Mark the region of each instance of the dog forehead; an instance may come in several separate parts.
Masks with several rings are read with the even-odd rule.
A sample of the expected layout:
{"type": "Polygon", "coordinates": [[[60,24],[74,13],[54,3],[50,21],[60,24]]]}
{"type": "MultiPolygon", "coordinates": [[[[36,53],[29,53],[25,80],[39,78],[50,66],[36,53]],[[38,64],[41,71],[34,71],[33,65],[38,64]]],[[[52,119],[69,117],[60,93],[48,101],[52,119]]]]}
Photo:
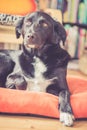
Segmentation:
{"type": "Polygon", "coordinates": [[[25,19],[32,19],[36,21],[37,20],[45,20],[49,21],[49,22],[53,20],[52,17],[47,14],[46,13],[37,11],[38,12],[34,12],[30,14],[26,15],[25,19]]]}

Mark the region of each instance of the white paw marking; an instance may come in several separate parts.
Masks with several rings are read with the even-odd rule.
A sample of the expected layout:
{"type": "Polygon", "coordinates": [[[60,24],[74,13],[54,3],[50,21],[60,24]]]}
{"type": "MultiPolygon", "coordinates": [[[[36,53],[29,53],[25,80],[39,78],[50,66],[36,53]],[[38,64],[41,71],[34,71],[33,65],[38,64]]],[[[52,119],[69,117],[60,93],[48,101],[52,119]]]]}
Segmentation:
{"type": "Polygon", "coordinates": [[[67,126],[72,126],[73,124],[74,116],[72,114],[63,112],[60,112],[60,121],[63,122],[64,125],[67,126]]]}

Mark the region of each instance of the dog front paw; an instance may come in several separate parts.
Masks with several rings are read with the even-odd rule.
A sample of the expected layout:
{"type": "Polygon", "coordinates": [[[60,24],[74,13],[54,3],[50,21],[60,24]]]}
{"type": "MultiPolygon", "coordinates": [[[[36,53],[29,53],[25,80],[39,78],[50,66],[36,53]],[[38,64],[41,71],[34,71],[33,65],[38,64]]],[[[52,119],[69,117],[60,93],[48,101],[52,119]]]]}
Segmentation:
{"type": "Polygon", "coordinates": [[[60,121],[66,126],[73,126],[74,116],[72,114],[64,112],[60,112],[60,121]]]}
{"type": "Polygon", "coordinates": [[[13,74],[9,75],[6,81],[6,88],[14,89],[25,90],[26,90],[27,84],[27,83],[24,78],[23,76],[16,74],[13,74]]]}

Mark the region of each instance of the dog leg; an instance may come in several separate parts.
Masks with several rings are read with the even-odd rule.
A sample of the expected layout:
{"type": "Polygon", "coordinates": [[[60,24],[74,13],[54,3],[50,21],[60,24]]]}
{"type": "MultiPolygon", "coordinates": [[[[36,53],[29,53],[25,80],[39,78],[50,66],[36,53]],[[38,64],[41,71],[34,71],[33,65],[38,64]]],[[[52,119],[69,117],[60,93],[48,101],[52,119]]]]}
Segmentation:
{"type": "Polygon", "coordinates": [[[73,114],[70,103],[70,95],[68,91],[64,90],[60,92],[59,95],[59,105],[60,117],[60,121],[64,123],[64,125],[68,126],[72,126],[73,124],[74,117],[73,114]]]}

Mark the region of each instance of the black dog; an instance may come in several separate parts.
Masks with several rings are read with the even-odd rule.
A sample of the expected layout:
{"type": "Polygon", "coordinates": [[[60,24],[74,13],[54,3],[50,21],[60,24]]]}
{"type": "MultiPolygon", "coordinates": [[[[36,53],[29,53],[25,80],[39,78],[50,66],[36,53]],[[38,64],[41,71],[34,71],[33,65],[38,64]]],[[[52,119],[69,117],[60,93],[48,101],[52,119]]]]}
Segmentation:
{"type": "Polygon", "coordinates": [[[73,115],[72,110],[70,104],[70,95],[67,84],[66,78],[67,64],[70,59],[70,57],[68,53],[63,49],[62,49],[60,45],[61,41],[62,41],[63,45],[66,39],[66,33],[63,27],[60,23],[53,20],[48,14],[42,12],[36,11],[38,12],[31,13],[31,14],[24,17],[19,21],[16,27],[16,35],[18,39],[22,33],[23,39],[23,50],[15,51],[0,50],[0,86],[4,86],[8,88],[14,88],[22,90],[39,91],[45,91],[52,94],[59,96],[59,101],[60,121],[63,122],[66,126],[70,126],[73,125],[73,115]]]}

